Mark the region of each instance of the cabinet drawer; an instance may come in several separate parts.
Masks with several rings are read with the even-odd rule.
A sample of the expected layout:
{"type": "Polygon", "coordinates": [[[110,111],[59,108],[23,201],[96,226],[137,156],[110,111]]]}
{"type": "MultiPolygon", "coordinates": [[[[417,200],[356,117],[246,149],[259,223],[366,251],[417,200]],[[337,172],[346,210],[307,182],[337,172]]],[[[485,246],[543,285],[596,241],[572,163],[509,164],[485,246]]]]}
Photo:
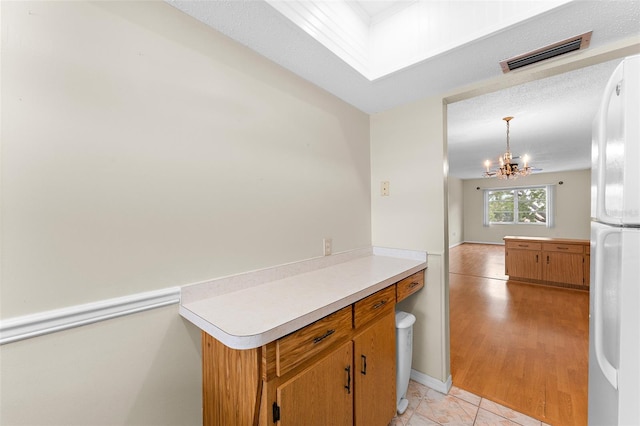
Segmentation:
{"type": "Polygon", "coordinates": [[[561,252],[570,253],[578,253],[582,254],[584,250],[584,246],[577,244],[560,244],[547,243],[543,244],[543,251],[561,252]]]}
{"type": "Polygon", "coordinates": [[[359,301],[354,304],[354,323],[356,328],[385,313],[394,310],[396,294],[395,285],[392,285],[379,291],[368,297],[359,301]]]}
{"type": "Polygon", "coordinates": [[[519,249],[536,250],[540,250],[542,245],[543,244],[538,242],[518,241],[507,241],[506,244],[506,248],[509,249],[519,249]]]}
{"type": "Polygon", "coordinates": [[[276,341],[276,367],[278,376],[282,376],[313,356],[317,354],[334,343],[350,336],[352,325],[352,307],[350,305],[301,329],[281,338],[276,341]]]}
{"type": "Polygon", "coordinates": [[[425,274],[424,271],[420,271],[404,279],[397,283],[396,296],[397,302],[399,302],[420,289],[424,287],[424,278],[425,274]]]}

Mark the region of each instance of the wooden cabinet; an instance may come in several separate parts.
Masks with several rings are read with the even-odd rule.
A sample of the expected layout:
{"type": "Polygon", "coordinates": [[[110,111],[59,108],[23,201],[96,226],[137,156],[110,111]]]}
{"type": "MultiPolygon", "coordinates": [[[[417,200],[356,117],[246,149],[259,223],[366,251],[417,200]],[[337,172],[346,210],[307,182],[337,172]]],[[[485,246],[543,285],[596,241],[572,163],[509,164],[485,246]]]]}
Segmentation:
{"type": "Polygon", "coordinates": [[[354,338],[354,346],[355,364],[354,379],[355,385],[354,390],[355,424],[363,426],[387,426],[396,413],[396,371],[395,336],[395,313],[392,309],[382,318],[376,321],[354,338]]]}
{"type": "Polygon", "coordinates": [[[540,280],[542,275],[541,262],[541,244],[528,242],[514,242],[508,241],[505,245],[505,274],[515,277],[532,280],[540,280]]]}
{"type": "MultiPolygon", "coordinates": [[[[296,362],[304,370],[287,381],[291,374],[283,373],[286,382],[277,386],[276,405],[272,405],[272,421],[278,425],[332,425],[383,426],[388,425],[396,411],[395,372],[395,286],[391,286],[277,341],[278,348],[284,347],[280,341],[299,340],[297,336],[311,336],[307,340],[329,345],[329,350],[319,354],[329,353],[319,361],[309,354],[310,350],[296,351],[302,361],[296,362]],[[333,350],[329,339],[345,341],[339,337],[343,333],[345,321],[336,317],[344,318],[346,311],[349,315],[349,340],[333,350]]],[[[277,358],[282,359],[281,351],[277,351],[277,358]]],[[[299,346],[305,346],[304,339],[299,346]]]]}
{"type": "Polygon", "coordinates": [[[333,425],[384,426],[389,424],[396,411],[395,309],[397,285],[401,283],[412,291],[401,292],[405,297],[424,285],[424,270],[411,276],[411,280],[394,284],[305,327],[259,348],[244,350],[230,349],[203,331],[202,336],[203,376],[203,424],[208,425],[269,426],[299,425],[318,426],[333,425]],[[417,280],[419,285],[410,285],[417,280]]]}
{"type": "Polygon", "coordinates": [[[296,426],[308,424],[312,418],[314,424],[323,425],[352,426],[354,417],[352,397],[354,390],[352,364],[353,360],[352,343],[348,341],[303,372],[295,376],[277,388],[277,396],[276,415],[281,426],[296,426]]]}
{"type": "Polygon", "coordinates": [[[425,272],[424,270],[416,273],[398,282],[396,286],[396,299],[398,303],[403,300],[412,294],[424,287],[425,272]]]}
{"type": "Polygon", "coordinates": [[[278,376],[282,376],[291,371],[296,367],[332,345],[336,341],[344,340],[351,335],[352,323],[352,312],[351,305],[338,311],[310,325],[279,339],[275,342],[276,348],[276,371],[278,376]]]}
{"type": "Polygon", "coordinates": [[[387,304],[382,317],[371,321],[350,341],[344,343],[321,360],[310,364],[308,368],[277,387],[276,395],[276,405],[271,408],[276,411],[275,417],[279,426],[318,425],[330,425],[387,426],[396,412],[395,361],[395,318],[394,300],[387,304]]]}
{"type": "Polygon", "coordinates": [[[590,287],[590,245],[585,246],[585,257],[583,273],[584,275],[584,283],[586,287],[590,287]]]}
{"type": "Polygon", "coordinates": [[[240,351],[229,348],[206,333],[202,332],[202,339],[203,421],[203,425],[252,425],[256,407],[260,404],[262,388],[261,368],[259,360],[261,359],[261,348],[240,351]]]}
{"type": "Polygon", "coordinates": [[[353,319],[354,327],[358,329],[366,325],[375,319],[380,317],[385,313],[393,311],[396,300],[395,291],[395,286],[390,286],[385,289],[379,291],[368,297],[356,302],[353,306],[353,319]]]}
{"type": "Polygon", "coordinates": [[[543,246],[543,255],[545,259],[543,267],[543,275],[542,279],[546,281],[563,283],[581,286],[584,284],[584,266],[585,262],[584,255],[584,246],[580,244],[563,244],[545,243],[543,246]]]}
{"type": "Polygon", "coordinates": [[[589,240],[577,240],[542,238],[505,237],[505,274],[509,275],[510,279],[555,285],[559,286],[584,289],[588,288],[589,278],[588,268],[589,256],[588,252],[589,240]]]}

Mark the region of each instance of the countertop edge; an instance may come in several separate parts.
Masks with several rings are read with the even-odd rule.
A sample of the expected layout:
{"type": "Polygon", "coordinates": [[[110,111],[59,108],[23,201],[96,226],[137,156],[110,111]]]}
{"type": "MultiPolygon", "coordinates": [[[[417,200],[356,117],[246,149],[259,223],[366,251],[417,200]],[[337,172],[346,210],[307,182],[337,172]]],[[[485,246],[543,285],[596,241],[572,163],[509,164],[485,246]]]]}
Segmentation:
{"type": "Polygon", "coordinates": [[[227,346],[234,349],[253,349],[276,340],[292,332],[302,328],[324,317],[364,298],[415,273],[427,268],[426,253],[424,253],[424,260],[414,256],[407,257],[399,256],[408,260],[413,260],[419,263],[400,272],[392,275],[361,290],[351,293],[320,308],[303,314],[289,321],[284,322],[261,333],[252,335],[238,336],[230,334],[221,329],[211,322],[201,316],[189,307],[189,303],[180,303],[179,314],[183,317],[227,346]]]}

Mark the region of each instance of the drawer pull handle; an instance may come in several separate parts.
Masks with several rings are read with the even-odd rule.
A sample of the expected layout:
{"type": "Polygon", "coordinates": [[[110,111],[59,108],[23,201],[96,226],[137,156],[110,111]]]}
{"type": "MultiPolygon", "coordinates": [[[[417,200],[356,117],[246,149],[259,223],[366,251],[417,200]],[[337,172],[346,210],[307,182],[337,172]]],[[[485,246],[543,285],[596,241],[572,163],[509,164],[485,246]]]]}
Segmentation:
{"type": "Polygon", "coordinates": [[[321,336],[314,338],[313,343],[316,344],[320,342],[334,333],[335,333],[335,330],[333,329],[329,329],[331,330],[327,330],[327,332],[321,336]]]}
{"type": "Polygon", "coordinates": [[[562,247],[558,246],[557,249],[562,250],[567,250],[570,248],[566,247],[562,247]]]}
{"type": "Polygon", "coordinates": [[[361,355],[362,365],[361,373],[362,375],[366,375],[367,366],[366,357],[365,355],[361,355]]]}
{"type": "Polygon", "coordinates": [[[412,289],[419,285],[420,283],[416,281],[414,281],[409,285],[409,289],[412,289]]]}
{"type": "Polygon", "coordinates": [[[345,370],[347,374],[347,384],[344,386],[346,390],[347,388],[347,393],[350,394],[351,381],[350,366],[346,366],[345,370]]]}
{"type": "Polygon", "coordinates": [[[530,246],[527,244],[518,244],[518,247],[521,247],[526,248],[530,246]]]}
{"type": "Polygon", "coordinates": [[[383,300],[373,305],[372,309],[377,309],[385,305],[386,305],[387,301],[385,300],[383,300]]]}

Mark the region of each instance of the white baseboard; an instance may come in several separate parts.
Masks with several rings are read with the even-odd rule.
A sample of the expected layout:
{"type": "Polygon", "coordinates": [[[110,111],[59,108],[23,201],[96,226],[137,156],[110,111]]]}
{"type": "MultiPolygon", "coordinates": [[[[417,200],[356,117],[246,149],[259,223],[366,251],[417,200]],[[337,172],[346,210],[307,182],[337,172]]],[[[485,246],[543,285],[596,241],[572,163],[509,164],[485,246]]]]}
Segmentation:
{"type": "Polygon", "coordinates": [[[463,244],[465,243],[474,244],[479,244],[496,245],[504,245],[504,243],[502,242],[493,242],[475,241],[464,241],[463,244]]]}
{"type": "Polygon", "coordinates": [[[447,394],[451,388],[452,384],[452,378],[450,374],[445,382],[443,382],[430,376],[413,369],[411,371],[410,378],[417,382],[422,384],[443,394],[447,394]]]}
{"type": "Polygon", "coordinates": [[[0,321],[0,345],[94,323],[127,315],[179,303],[180,299],[180,286],[165,289],[147,292],[85,304],[72,306],[8,319],[0,321]]]}

